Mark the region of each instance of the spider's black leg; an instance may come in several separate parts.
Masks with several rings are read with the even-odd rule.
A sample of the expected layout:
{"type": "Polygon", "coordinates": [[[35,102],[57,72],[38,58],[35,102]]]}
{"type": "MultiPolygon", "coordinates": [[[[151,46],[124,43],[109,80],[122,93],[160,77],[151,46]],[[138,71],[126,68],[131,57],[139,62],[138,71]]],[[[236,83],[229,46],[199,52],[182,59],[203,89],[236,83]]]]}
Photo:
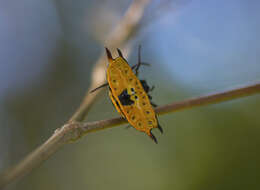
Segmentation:
{"type": "Polygon", "coordinates": [[[154,84],[150,89],[149,91],[153,91],[155,87],[154,84]]]}
{"type": "Polygon", "coordinates": [[[159,123],[158,124],[158,128],[163,135],[163,130],[159,123]]]}
{"type": "Polygon", "coordinates": [[[112,55],[108,48],[105,48],[108,60],[109,60],[109,62],[114,60],[112,57],[112,55]]]}
{"type": "Polygon", "coordinates": [[[159,123],[157,116],[156,117],[156,118],[158,126],[157,126],[161,133],[163,134],[163,130],[159,123]]]}
{"type": "Polygon", "coordinates": [[[117,51],[120,57],[124,58],[122,53],[120,49],[117,48],[117,51]]]}
{"type": "Polygon", "coordinates": [[[139,45],[138,48],[138,63],[136,69],[135,68],[136,75],[138,75],[138,71],[141,64],[141,45],[139,45]]]}
{"type": "Polygon", "coordinates": [[[108,86],[108,83],[104,83],[106,84],[103,84],[100,86],[90,91],[90,93],[92,93],[97,90],[104,87],[108,86]]]}
{"type": "Polygon", "coordinates": [[[153,107],[157,107],[158,105],[151,101],[152,100],[152,96],[148,94],[147,94],[151,104],[153,107]]]}
{"type": "Polygon", "coordinates": [[[147,83],[146,80],[140,80],[141,83],[146,93],[148,93],[154,90],[155,86],[154,88],[154,84],[151,88],[147,83]]]}
{"type": "Polygon", "coordinates": [[[150,87],[149,86],[145,80],[140,80],[141,83],[143,87],[145,92],[148,93],[150,91],[150,87]]]}
{"type": "Polygon", "coordinates": [[[138,72],[141,65],[148,66],[152,65],[151,64],[144,62],[141,61],[141,45],[139,45],[138,48],[138,63],[130,68],[133,70],[135,70],[135,73],[138,77],[138,72]]]}
{"type": "Polygon", "coordinates": [[[158,144],[156,137],[152,134],[151,130],[149,135],[152,140],[157,144],[158,144]]]}
{"type": "MultiPolygon", "coordinates": [[[[140,65],[149,66],[151,66],[151,64],[145,62],[141,62],[140,65]]],[[[135,68],[139,65],[137,64],[133,65],[131,68],[132,70],[137,69],[135,68]]]]}
{"type": "MultiPolygon", "coordinates": [[[[141,83],[144,89],[148,96],[149,100],[152,100],[152,96],[148,94],[148,93],[154,89],[154,87],[153,85],[151,89],[145,80],[140,80],[141,83]]],[[[150,102],[153,107],[157,107],[157,105],[151,101],[150,102]]]]}
{"type": "Polygon", "coordinates": [[[150,102],[153,107],[156,107],[159,106],[151,101],[150,102]]]}

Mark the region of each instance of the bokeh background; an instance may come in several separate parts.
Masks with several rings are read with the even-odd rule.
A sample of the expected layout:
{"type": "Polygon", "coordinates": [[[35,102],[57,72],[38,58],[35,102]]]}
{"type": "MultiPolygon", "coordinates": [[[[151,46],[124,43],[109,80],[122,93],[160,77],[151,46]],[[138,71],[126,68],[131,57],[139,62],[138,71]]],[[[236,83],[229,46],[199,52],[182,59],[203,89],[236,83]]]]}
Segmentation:
{"type": "MultiPolygon", "coordinates": [[[[204,189],[218,190],[229,189],[260,189],[260,177],[260,95],[254,96],[228,102],[160,116],[159,120],[165,131],[163,135],[154,130],[159,142],[156,146],[149,138],[133,129],[128,129],[124,126],[89,134],[76,143],[67,145],[27,176],[10,185],[7,189],[53,189],[60,190],[83,189],[155,189],[197,190],[204,189]]],[[[32,0],[0,1],[0,122],[0,169],[3,170],[16,163],[47,139],[54,131],[68,120],[80,103],[89,85],[91,72],[95,62],[104,50],[104,39],[117,23],[132,2],[128,0],[119,1],[113,0],[77,0],[50,1],[32,0]]],[[[150,85],[157,86],[152,93],[154,101],[160,105],[188,98],[233,88],[260,81],[260,1],[235,0],[197,1],[184,2],[168,1],[161,7],[159,1],[153,1],[146,10],[143,21],[144,28],[133,38],[133,50],[129,58],[130,65],[137,62],[137,47],[141,43],[143,60],[152,64],[152,67],[141,68],[141,78],[147,79],[150,85]]],[[[88,116],[89,121],[110,118],[118,115],[111,104],[107,94],[103,94],[94,106],[88,116]]]]}

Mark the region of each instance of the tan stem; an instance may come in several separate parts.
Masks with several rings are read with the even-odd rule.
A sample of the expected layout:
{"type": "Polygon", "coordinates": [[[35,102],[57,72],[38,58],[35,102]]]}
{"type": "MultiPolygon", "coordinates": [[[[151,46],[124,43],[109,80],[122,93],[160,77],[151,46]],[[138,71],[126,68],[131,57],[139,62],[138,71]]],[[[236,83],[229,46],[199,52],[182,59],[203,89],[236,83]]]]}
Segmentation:
{"type": "MultiPolygon", "coordinates": [[[[27,174],[34,168],[40,165],[44,161],[46,160],[65,144],[69,141],[76,139],[80,136],[82,132],[79,123],[76,123],[76,121],[82,121],[86,116],[89,110],[99,95],[102,91],[98,91],[94,93],[90,94],[88,90],[81,104],[77,110],[70,119],[69,122],[59,129],[42,145],[26,157],[14,167],[9,169],[0,175],[0,189],[1,189],[19,177],[25,176],[27,174]]],[[[144,11],[150,1],[151,0],[134,0],[127,10],[124,16],[120,21],[115,28],[107,38],[106,46],[113,49],[123,46],[127,48],[129,53],[129,47],[130,47],[127,43],[134,35],[139,28],[139,24],[142,17],[143,17],[144,11]]],[[[95,65],[92,75],[91,81],[90,90],[96,87],[105,82],[106,57],[102,54],[95,65]]]]}
{"type": "MultiPolygon", "coordinates": [[[[178,102],[172,103],[162,106],[156,108],[155,110],[158,115],[162,115],[171,112],[175,112],[200,106],[214,104],[248,96],[260,93],[260,83],[256,83],[258,84],[249,85],[244,87],[238,88],[231,90],[226,91],[207,95],[178,102]]],[[[114,127],[128,122],[123,119],[124,118],[118,117],[110,119],[91,122],[82,123],[80,126],[81,136],[87,133],[114,127]]]]}
{"type": "MultiPolygon", "coordinates": [[[[111,49],[115,49],[126,45],[126,44],[134,35],[138,30],[140,21],[143,16],[145,9],[150,0],[135,0],[131,5],[126,12],[124,16],[115,28],[107,38],[105,46],[111,49]]],[[[83,121],[85,118],[88,112],[102,90],[99,90],[94,93],[88,93],[93,89],[105,83],[106,81],[105,74],[107,59],[104,53],[98,60],[92,73],[91,83],[90,87],[85,96],[80,106],[73,116],[71,117],[69,121],[83,121]]],[[[124,52],[128,51],[125,48],[123,51],[124,52]]]]}
{"type": "MultiPolygon", "coordinates": [[[[93,132],[117,126],[126,122],[122,117],[115,118],[93,122],[86,122],[82,123],[76,122],[72,122],[65,125],[61,128],[56,130],[54,134],[42,145],[33,152],[26,157],[14,167],[8,170],[0,175],[0,189],[17,178],[23,176],[28,173],[34,168],[38,166],[52,155],[65,144],[69,142],[74,141],[78,139],[87,133],[93,132]]],[[[190,99],[179,102],[173,103],[156,108],[156,113],[160,115],[172,112],[180,111],[186,109],[190,109],[194,107],[218,103],[243,97],[248,96],[255,94],[260,93],[260,83],[251,85],[235,89],[213,94],[190,99]]]]}

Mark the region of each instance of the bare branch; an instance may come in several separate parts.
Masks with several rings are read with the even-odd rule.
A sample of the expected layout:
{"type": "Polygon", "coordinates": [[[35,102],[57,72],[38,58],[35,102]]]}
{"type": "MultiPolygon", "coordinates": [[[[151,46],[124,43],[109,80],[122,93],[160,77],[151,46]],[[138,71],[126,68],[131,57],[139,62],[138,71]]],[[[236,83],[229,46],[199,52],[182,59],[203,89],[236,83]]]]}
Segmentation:
{"type": "MultiPolygon", "coordinates": [[[[135,0],[132,4],[127,11],[125,15],[112,32],[108,37],[106,41],[106,46],[113,49],[124,46],[127,46],[124,48],[128,48],[128,51],[124,49],[124,52],[129,52],[129,48],[126,44],[134,35],[139,28],[139,24],[144,12],[145,8],[150,1],[151,0],[135,0]]],[[[100,90],[90,94],[89,91],[101,85],[106,82],[105,73],[107,60],[105,55],[103,54],[98,60],[94,69],[92,73],[92,78],[90,87],[86,94],[84,99],[80,106],[73,116],[71,117],[70,121],[83,121],[90,108],[99,95],[103,91],[100,90]]],[[[128,55],[124,55],[126,59],[128,55]]]]}
{"type": "MultiPolygon", "coordinates": [[[[76,122],[69,123],[65,125],[61,128],[56,130],[54,134],[42,145],[29,155],[23,160],[14,167],[8,170],[0,176],[0,188],[3,187],[17,178],[23,176],[31,171],[33,168],[38,166],[44,161],[58,150],[61,146],[70,142],[78,139],[87,133],[93,132],[117,126],[121,124],[127,123],[122,117],[115,118],[93,122],[86,122],[82,123],[76,122]]],[[[190,109],[194,107],[212,104],[222,102],[256,94],[260,93],[260,83],[251,85],[235,89],[213,94],[190,99],[179,102],[173,103],[156,108],[156,113],[160,115],[172,112],[180,111],[186,109],[190,109]]]]}
{"type": "Polygon", "coordinates": [[[238,88],[231,90],[226,91],[212,94],[199,97],[187,100],[180,102],[170,104],[163,106],[157,108],[156,111],[159,115],[164,114],[170,112],[174,112],[186,109],[194,108],[194,107],[218,103],[243,97],[248,96],[255,94],[260,93],[260,83],[255,83],[257,84],[254,84],[238,88]]]}
{"type": "MultiPolygon", "coordinates": [[[[106,60],[103,54],[98,60],[92,74],[92,81],[90,87],[81,105],[74,115],[73,115],[68,123],[56,130],[52,136],[44,143],[15,166],[6,171],[0,175],[0,189],[12,182],[16,179],[25,175],[32,171],[32,169],[39,166],[42,162],[46,160],[65,144],[78,139],[86,133],[113,127],[127,122],[122,118],[116,118],[93,122],[80,123],[85,117],[91,106],[99,95],[101,91],[97,91],[89,95],[89,91],[105,82],[105,70],[106,60]]],[[[129,8],[125,15],[118,25],[108,38],[106,45],[112,48],[126,46],[126,43],[139,28],[139,23],[142,17],[145,8],[149,2],[149,0],[135,0],[129,8]]],[[[260,92],[260,83],[233,90],[192,99],[163,106],[157,108],[156,111],[159,114],[164,114],[169,112],[173,112],[191,108],[197,106],[206,105],[229,100],[258,93],[260,92]]]]}
{"type": "MultiPolygon", "coordinates": [[[[247,96],[260,93],[260,83],[259,83],[251,85],[226,91],[203,96],[182,101],[173,103],[166,105],[158,107],[155,110],[158,115],[166,114],[166,113],[179,111],[205,105],[214,104],[226,101],[244,97],[247,96]]],[[[80,129],[81,133],[79,137],[87,133],[114,127],[128,122],[123,119],[124,118],[118,117],[116,118],[115,118],[104,120],[99,121],[83,123],[77,126],[81,128],[80,129]]]]}
{"type": "MultiPolygon", "coordinates": [[[[77,139],[80,135],[82,133],[81,129],[76,121],[82,121],[85,117],[94,101],[95,101],[102,90],[89,94],[90,90],[100,85],[105,82],[105,78],[106,58],[104,53],[98,60],[94,69],[92,73],[91,85],[84,98],[83,101],[78,109],[71,118],[68,123],[59,129],[57,129],[53,135],[42,145],[30,154],[14,167],[8,170],[0,175],[0,189],[15,180],[16,178],[24,176],[28,173],[34,168],[38,166],[47,159],[53,154],[63,145],[69,141],[73,139],[77,139]]],[[[113,49],[124,46],[126,48],[123,52],[129,52],[130,47],[127,43],[134,35],[138,29],[140,21],[143,15],[145,9],[150,0],[134,0],[126,12],[125,16],[121,20],[109,36],[108,35],[106,46],[113,49]]],[[[123,55],[126,57],[128,55],[123,55]]]]}

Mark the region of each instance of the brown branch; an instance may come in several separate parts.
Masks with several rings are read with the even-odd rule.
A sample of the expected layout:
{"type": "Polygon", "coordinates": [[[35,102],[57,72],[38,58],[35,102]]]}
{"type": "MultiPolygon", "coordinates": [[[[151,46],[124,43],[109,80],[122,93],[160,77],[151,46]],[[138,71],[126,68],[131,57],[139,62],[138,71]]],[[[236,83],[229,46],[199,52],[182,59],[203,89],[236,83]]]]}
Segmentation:
{"type": "MultiPolygon", "coordinates": [[[[0,189],[6,185],[11,182],[15,179],[28,173],[35,167],[39,166],[46,159],[57,151],[63,145],[69,142],[74,141],[78,139],[87,133],[94,132],[100,130],[117,126],[126,122],[122,117],[115,118],[93,122],[86,122],[82,123],[78,122],[72,122],[65,125],[61,128],[56,130],[52,136],[42,145],[29,155],[23,160],[14,167],[8,170],[1,175],[0,176],[0,189]]],[[[226,101],[248,96],[255,94],[260,93],[260,83],[251,85],[235,89],[213,94],[190,99],[170,104],[156,108],[156,113],[160,115],[165,113],[172,112],[180,111],[186,109],[190,109],[194,107],[212,104],[226,101]]]]}
{"type": "MultiPolygon", "coordinates": [[[[260,93],[260,83],[250,85],[243,87],[218,93],[216,93],[186,100],[169,104],[156,108],[155,110],[158,115],[162,115],[171,112],[175,112],[200,106],[214,104],[227,101],[252,95],[260,93]]],[[[96,131],[114,127],[128,122],[121,117],[116,117],[118,118],[106,119],[108,120],[103,120],[92,122],[88,122],[82,123],[76,126],[80,128],[78,129],[81,132],[77,138],[79,138],[83,135],[87,133],[94,132],[96,131]]]]}
{"type": "MultiPolygon", "coordinates": [[[[89,89],[86,94],[86,95],[81,104],[77,110],[70,119],[69,122],[59,129],[57,129],[53,135],[42,145],[30,154],[14,167],[8,170],[0,175],[0,189],[13,181],[19,177],[24,176],[28,173],[34,168],[38,166],[47,159],[58,150],[61,146],[65,144],[70,140],[78,138],[80,136],[81,132],[77,126],[80,124],[75,121],[82,121],[86,116],[91,106],[95,101],[102,90],[90,94],[89,91],[92,89],[105,82],[105,78],[106,58],[103,54],[98,60],[94,69],[92,73],[91,84],[89,89]]],[[[136,33],[140,27],[139,28],[140,21],[143,16],[144,10],[150,1],[151,0],[134,0],[128,9],[123,17],[115,28],[107,38],[106,46],[112,49],[115,49],[115,47],[120,47],[124,46],[127,50],[123,50],[129,53],[130,47],[127,43],[136,33]]]]}
{"type": "Polygon", "coordinates": [[[260,83],[255,83],[257,84],[250,85],[243,87],[238,88],[231,90],[226,91],[212,94],[199,97],[187,100],[180,102],[170,104],[157,108],[156,111],[159,115],[164,114],[170,112],[174,112],[192,108],[205,105],[214,104],[226,101],[244,97],[259,93],[260,93],[260,83]]]}
{"type": "MultiPolygon", "coordinates": [[[[112,49],[118,48],[123,46],[127,46],[126,42],[127,43],[134,35],[139,29],[139,24],[142,17],[144,13],[144,9],[145,9],[150,0],[135,0],[131,5],[126,12],[124,16],[115,28],[108,37],[105,44],[108,47],[112,49]]],[[[73,116],[71,117],[70,122],[75,121],[83,121],[94,102],[102,91],[102,90],[97,91],[94,93],[89,93],[90,91],[98,86],[102,85],[106,80],[105,76],[106,65],[107,59],[104,53],[98,60],[96,64],[92,73],[91,84],[80,106],[73,116]]],[[[128,51],[124,50],[122,52],[129,52],[129,48],[128,51]]],[[[126,57],[128,56],[124,55],[126,57]]]]}

